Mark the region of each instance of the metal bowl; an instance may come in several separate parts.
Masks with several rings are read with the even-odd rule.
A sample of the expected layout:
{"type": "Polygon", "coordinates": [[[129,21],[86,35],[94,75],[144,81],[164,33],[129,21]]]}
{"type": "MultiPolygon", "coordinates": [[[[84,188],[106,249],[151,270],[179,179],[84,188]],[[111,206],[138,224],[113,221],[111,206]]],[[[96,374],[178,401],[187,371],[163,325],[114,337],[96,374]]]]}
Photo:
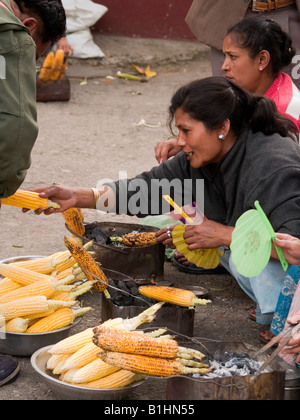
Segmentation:
{"type": "Polygon", "coordinates": [[[46,257],[43,255],[25,255],[27,256],[22,256],[12,257],[0,260],[0,263],[3,264],[7,264],[21,261],[25,261],[33,259],[41,258],[46,257]]]}
{"type": "Polygon", "coordinates": [[[30,334],[24,333],[16,333],[0,332],[0,353],[7,354],[15,356],[30,356],[39,349],[43,347],[56,344],[59,341],[63,339],[68,337],[72,328],[78,324],[83,319],[77,318],[74,322],[66,327],[50,332],[30,334]]]}
{"type": "Polygon", "coordinates": [[[127,398],[130,393],[136,388],[142,385],[146,379],[123,388],[109,389],[94,389],[76,385],[69,384],[61,381],[58,379],[46,368],[47,362],[51,355],[48,351],[51,346],[48,346],[40,349],[33,354],[31,358],[31,364],[34,370],[40,375],[41,375],[44,381],[57,397],[61,400],[121,400],[127,398]]]}

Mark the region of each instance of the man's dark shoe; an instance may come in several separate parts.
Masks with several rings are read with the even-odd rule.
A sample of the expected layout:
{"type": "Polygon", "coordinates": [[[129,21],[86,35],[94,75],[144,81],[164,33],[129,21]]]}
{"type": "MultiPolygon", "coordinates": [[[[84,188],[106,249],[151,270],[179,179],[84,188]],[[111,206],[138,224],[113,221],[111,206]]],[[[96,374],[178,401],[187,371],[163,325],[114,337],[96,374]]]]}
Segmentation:
{"type": "Polygon", "coordinates": [[[15,379],[20,370],[20,366],[18,361],[12,357],[8,355],[0,355],[0,386],[1,386],[15,379]]]}

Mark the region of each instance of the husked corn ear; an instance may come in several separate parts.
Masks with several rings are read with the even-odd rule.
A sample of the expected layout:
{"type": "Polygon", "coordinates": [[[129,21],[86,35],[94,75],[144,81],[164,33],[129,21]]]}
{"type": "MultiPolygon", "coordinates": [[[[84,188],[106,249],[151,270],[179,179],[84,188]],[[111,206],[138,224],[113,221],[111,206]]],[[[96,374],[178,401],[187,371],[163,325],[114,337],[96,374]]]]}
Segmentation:
{"type": "Polygon", "coordinates": [[[135,373],[146,375],[152,375],[162,377],[166,377],[176,375],[180,375],[182,370],[182,366],[179,361],[138,355],[128,354],[116,352],[105,352],[99,353],[99,357],[105,362],[119,368],[131,371],[135,373]]]}
{"type": "Polygon", "coordinates": [[[77,208],[71,208],[61,213],[63,216],[66,224],[72,233],[82,236],[84,236],[85,232],[85,227],[83,222],[84,218],[82,210],[77,208]]]}
{"type": "Polygon", "coordinates": [[[142,376],[129,371],[123,370],[123,369],[118,371],[104,377],[100,379],[84,384],[83,385],[90,388],[101,389],[113,389],[122,388],[139,381],[143,380],[142,376]]]}
{"type": "Polygon", "coordinates": [[[139,286],[139,293],[146,297],[155,299],[159,301],[167,302],[176,305],[186,307],[194,307],[196,304],[205,305],[212,302],[210,300],[202,299],[198,298],[193,292],[188,290],[178,288],[163,286],[149,286],[139,286]]]}
{"type": "Polygon", "coordinates": [[[65,290],[65,288],[70,288],[73,286],[65,286],[57,285],[49,279],[44,279],[22,287],[6,294],[0,297],[0,304],[3,303],[10,302],[16,300],[22,299],[31,296],[44,296],[49,299],[55,292],[61,290],[61,289],[65,290]]]}
{"type": "Polygon", "coordinates": [[[43,63],[43,65],[39,74],[39,79],[43,81],[48,81],[50,77],[50,74],[52,70],[52,66],[55,56],[54,52],[52,51],[48,53],[43,63]]]}
{"type": "Polygon", "coordinates": [[[102,360],[98,358],[79,369],[73,369],[67,372],[63,377],[63,381],[78,384],[84,383],[92,381],[99,379],[119,370],[119,369],[102,361],[102,360]]]}
{"type": "Polygon", "coordinates": [[[19,300],[6,303],[0,303],[0,318],[4,318],[7,321],[14,318],[22,317],[26,317],[31,314],[37,313],[41,313],[45,311],[49,308],[46,296],[31,296],[33,297],[28,297],[19,300]]]}
{"type": "Polygon", "coordinates": [[[148,246],[157,244],[156,239],[155,232],[131,232],[127,234],[126,234],[121,237],[110,237],[111,241],[120,242],[128,246],[135,247],[148,246]]]}
{"type": "Polygon", "coordinates": [[[99,333],[94,335],[93,339],[93,343],[104,350],[124,353],[128,353],[145,355],[166,358],[176,358],[178,351],[178,345],[176,341],[171,339],[167,339],[150,337],[144,334],[139,334],[127,332],[125,333],[116,330],[104,328],[105,329],[100,329],[99,333]]]}
{"type": "MultiPolygon", "coordinates": [[[[74,238],[65,236],[65,243],[67,248],[70,252],[73,257],[77,262],[84,272],[87,278],[92,281],[97,279],[97,281],[93,286],[93,288],[100,292],[104,292],[108,285],[108,280],[104,273],[91,255],[87,252],[85,248],[78,243],[74,238]]],[[[108,299],[111,296],[108,294],[108,299]]]]}
{"type": "Polygon", "coordinates": [[[60,77],[63,67],[65,61],[65,57],[64,50],[62,49],[57,49],[55,55],[52,65],[52,69],[50,75],[50,79],[53,81],[58,80],[60,77]]]}
{"type": "MultiPolygon", "coordinates": [[[[149,334],[142,334],[138,331],[127,331],[117,330],[105,327],[98,327],[98,333],[93,336],[93,343],[102,349],[108,351],[112,351],[124,353],[138,354],[148,356],[172,359],[179,357],[186,359],[191,359],[196,358],[201,361],[204,357],[204,354],[196,350],[183,347],[180,347],[175,339],[156,336],[153,336],[149,334]]],[[[155,333],[160,334],[160,329],[155,333]]]]}
{"type": "Polygon", "coordinates": [[[45,280],[53,279],[52,277],[46,274],[42,274],[20,266],[16,266],[12,264],[0,264],[0,274],[18,283],[23,286],[26,286],[34,283],[38,281],[45,280]]]}
{"type": "Polygon", "coordinates": [[[54,371],[53,370],[53,369],[62,363],[64,364],[65,362],[70,356],[69,354],[59,354],[57,355],[52,355],[48,360],[46,365],[47,369],[54,371]]]}
{"type": "Polygon", "coordinates": [[[48,298],[48,310],[44,312],[36,314],[32,314],[27,317],[30,320],[35,320],[37,319],[46,317],[52,314],[59,309],[64,308],[69,308],[76,305],[79,302],[75,301],[71,301],[55,300],[49,300],[48,298]]]}
{"type": "Polygon", "coordinates": [[[13,291],[22,287],[20,284],[8,278],[4,278],[0,280],[0,297],[4,295],[9,292],[13,291]]]}
{"type": "Polygon", "coordinates": [[[54,254],[44,257],[21,261],[17,261],[10,263],[13,266],[17,266],[25,268],[29,270],[43,274],[50,274],[57,266],[59,264],[67,260],[70,256],[69,251],[65,251],[60,253],[54,254]]]}
{"type": "Polygon", "coordinates": [[[39,320],[27,329],[26,333],[40,333],[52,331],[65,327],[74,322],[75,318],[82,316],[93,308],[88,307],[86,308],[81,308],[76,310],[65,308],[59,309],[50,315],[39,320]]]}
{"type": "Polygon", "coordinates": [[[3,329],[3,330],[7,332],[20,333],[25,333],[25,332],[28,327],[29,323],[29,319],[19,318],[16,318],[9,320],[5,325],[3,329]]]}
{"type": "Polygon", "coordinates": [[[51,347],[48,351],[51,354],[72,354],[81,349],[85,345],[91,342],[93,335],[93,328],[89,328],[70,336],[60,341],[51,347]]]}
{"type": "Polygon", "coordinates": [[[2,204],[7,205],[24,208],[36,210],[40,208],[45,209],[50,208],[60,208],[60,205],[46,198],[41,198],[38,193],[30,191],[21,190],[17,190],[16,193],[6,198],[1,199],[2,204]]]}
{"type": "Polygon", "coordinates": [[[92,341],[85,345],[76,352],[71,355],[65,362],[63,369],[66,370],[74,369],[78,369],[93,361],[97,359],[97,354],[102,351],[99,347],[97,347],[92,341]]]}

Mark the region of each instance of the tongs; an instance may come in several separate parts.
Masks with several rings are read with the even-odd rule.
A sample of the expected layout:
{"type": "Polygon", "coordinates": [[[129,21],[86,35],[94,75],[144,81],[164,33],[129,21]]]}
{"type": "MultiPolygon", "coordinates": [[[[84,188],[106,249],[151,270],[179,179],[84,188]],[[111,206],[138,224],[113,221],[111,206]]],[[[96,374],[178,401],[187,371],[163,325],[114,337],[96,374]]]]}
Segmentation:
{"type": "Polygon", "coordinates": [[[293,336],[295,336],[300,329],[300,323],[296,325],[296,326],[292,324],[275,337],[268,343],[254,354],[253,359],[260,355],[264,353],[270,348],[276,344],[284,337],[283,340],[265,361],[259,369],[255,373],[250,380],[252,381],[258,377],[275,358],[287,344],[293,336]]]}

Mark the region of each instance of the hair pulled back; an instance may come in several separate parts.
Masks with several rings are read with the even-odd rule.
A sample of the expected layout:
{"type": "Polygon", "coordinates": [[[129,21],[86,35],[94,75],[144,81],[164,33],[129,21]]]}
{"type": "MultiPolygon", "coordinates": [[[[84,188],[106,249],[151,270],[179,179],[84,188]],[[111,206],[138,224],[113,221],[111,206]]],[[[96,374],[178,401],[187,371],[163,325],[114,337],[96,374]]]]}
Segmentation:
{"type": "Polygon", "coordinates": [[[279,24],[269,19],[263,19],[259,17],[249,17],[242,20],[228,29],[227,34],[231,36],[239,48],[244,48],[249,50],[249,56],[253,59],[263,50],[267,50],[270,55],[270,60],[273,73],[276,76],[286,66],[290,64],[296,52],[292,45],[292,41],[288,34],[284,32],[279,24]]]}
{"type": "Polygon", "coordinates": [[[233,82],[223,77],[210,77],[196,80],[179,88],[172,97],[169,109],[169,126],[172,132],[172,127],[176,111],[179,107],[193,119],[201,122],[210,130],[215,130],[219,129],[224,121],[229,120],[231,125],[231,130],[237,137],[248,127],[254,132],[261,132],[267,135],[278,133],[284,137],[291,137],[294,141],[297,137],[297,127],[291,120],[279,114],[275,104],[272,100],[266,97],[252,94],[248,92],[233,82]]]}

